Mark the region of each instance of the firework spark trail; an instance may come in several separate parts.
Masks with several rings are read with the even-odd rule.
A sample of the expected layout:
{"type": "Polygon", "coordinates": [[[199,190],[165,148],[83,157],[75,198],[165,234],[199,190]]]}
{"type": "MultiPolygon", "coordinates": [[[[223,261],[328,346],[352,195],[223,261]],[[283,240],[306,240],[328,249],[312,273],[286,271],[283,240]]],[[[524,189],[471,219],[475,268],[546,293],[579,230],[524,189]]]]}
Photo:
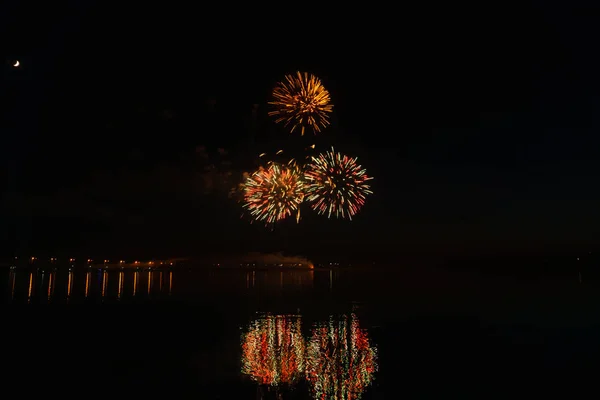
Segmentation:
{"type": "Polygon", "coordinates": [[[301,135],[304,135],[306,127],[312,129],[315,133],[319,132],[330,124],[328,113],[332,112],[333,106],[330,102],[330,95],[323,85],[320,79],[313,75],[306,73],[302,73],[298,71],[295,75],[286,75],[284,82],[279,82],[273,91],[273,95],[274,101],[268,103],[275,106],[276,110],[268,113],[270,116],[274,116],[276,123],[284,122],[284,126],[292,126],[290,133],[292,133],[299,127],[301,131],[301,135]]]}
{"type": "Polygon", "coordinates": [[[332,148],[330,152],[323,153],[316,157],[312,157],[312,161],[305,172],[305,190],[307,194],[307,200],[312,203],[312,208],[320,214],[328,214],[329,219],[333,213],[337,217],[352,219],[365,203],[366,196],[373,193],[368,183],[372,178],[367,175],[365,170],[357,163],[357,158],[352,158],[337,152],[332,148]]]}
{"type": "Polygon", "coordinates": [[[299,219],[300,211],[299,207],[304,199],[304,189],[301,171],[293,163],[287,166],[272,163],[266,168],[261,168],[251,176],[247,178],[243,185],[244,201],[243,207],[248,210],[253,218],[258,221],[263,221],[268,225],[284,219],[296,212],[298,221],[299,219]]]}

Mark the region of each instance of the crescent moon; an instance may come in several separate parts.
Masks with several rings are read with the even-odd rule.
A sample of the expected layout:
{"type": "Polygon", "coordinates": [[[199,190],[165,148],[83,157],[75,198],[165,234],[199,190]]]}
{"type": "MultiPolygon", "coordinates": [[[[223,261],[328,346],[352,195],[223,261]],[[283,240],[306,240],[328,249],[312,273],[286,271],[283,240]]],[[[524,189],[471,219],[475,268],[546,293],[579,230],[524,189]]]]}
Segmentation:
{"type": "Polygon", "coordinates": [[[17,60],[13,66],[15,67],[19,67],[20,63],[18,60],[17,60]]]}

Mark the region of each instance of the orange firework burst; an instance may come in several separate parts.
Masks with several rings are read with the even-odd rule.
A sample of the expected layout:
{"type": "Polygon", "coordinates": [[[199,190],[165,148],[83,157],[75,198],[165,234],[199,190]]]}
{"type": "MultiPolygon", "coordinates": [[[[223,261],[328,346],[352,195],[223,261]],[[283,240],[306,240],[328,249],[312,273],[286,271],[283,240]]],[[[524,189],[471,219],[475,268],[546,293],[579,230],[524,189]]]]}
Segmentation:
{"type": "Polygon", "coordinates": [[[284,82],[278,83],[273,92],[274,101],[268,103],[275,106],[277,110],[269,112],[269,115],[275,116],[277,123],[283,122],[286,127],[292,125],[291,132],[292,134],[296,128],[301,128],[301,133],[303,136],[306,128],[311,128],[315,133],[319,132],[329,124],[329,118],[328,114],[332,111],[333,106],[330,102],[330,95],[323,85],[320,79],[313,75],[308,73],[297,72],[296,75],[286,75],[284,82]]]}
{"type": "Polygon", "coordinates": [[[261,168],[251,176],[247,178],[243,185],[244,201],[243,207],[248,210],[253,218],[258,221],[263,221],[267,224],[272,224],[286,218],[296,211],[298,220],[300,214],[299,207],[304,198],[304,190],[301,171],[294,165],[283,166],[278,164],[272,163],[266,168],[261,168]]]}
{"type": "Polygon", "coordinates": [[[352,218],[364,204],[367,195],[372,194],[368,181],[373,178],[367,176],[366,171],[357,163],[357,159],[338,153],[332,147],[331,151],[321,154],[317,157],[312,157],[312,162],[308,165],[305,173],[307,200],[312,203],[312,208],[320,214],[327,213],[329,218],[333,213],[338,217],[353,219],[352,218]]]}

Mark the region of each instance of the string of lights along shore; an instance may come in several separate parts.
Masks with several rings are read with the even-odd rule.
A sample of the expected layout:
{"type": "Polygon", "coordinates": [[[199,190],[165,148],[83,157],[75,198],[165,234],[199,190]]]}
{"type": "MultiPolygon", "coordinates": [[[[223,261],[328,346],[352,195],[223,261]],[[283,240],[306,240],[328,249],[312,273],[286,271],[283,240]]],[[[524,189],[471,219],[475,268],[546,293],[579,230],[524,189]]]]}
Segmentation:
{"type": "MultiPolygon", "coordinates": [[[[267,227],[292,216],[300,223],[301,209],[305,203],[314,211],[321,215],[333,216],[351,220],[365,204],[367,196],[373,193],[369,185],[371,179],[356,159],[332,149],[316,156],[307,157],[307,162],[301,164],[293,158],[284,163],[271,161],[248,176],[241,185],[243,196],[242,206],[253,221],[263,222],[267,227]]],[[[268,103],[274,108],[268,114],[274,118],[276,123],[281,123],[290,130],[290,134],[311,132],[316,135],[329,126],[329,115],[333,109],[330,94],[318,77],[306,72],[298,72],[287,76],[273,88],[273,101],[268,103]]]]}

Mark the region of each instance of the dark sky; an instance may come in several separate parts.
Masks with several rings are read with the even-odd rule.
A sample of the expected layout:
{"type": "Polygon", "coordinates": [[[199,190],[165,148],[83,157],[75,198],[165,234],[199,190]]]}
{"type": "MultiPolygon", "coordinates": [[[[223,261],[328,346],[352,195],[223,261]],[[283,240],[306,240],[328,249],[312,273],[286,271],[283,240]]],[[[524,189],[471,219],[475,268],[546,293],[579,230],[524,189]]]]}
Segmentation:
{"type": "Polygon", "coordinates": [[[1,241],[4,252],[75,253],[143,256],[188,255],[219,251],[286,251],[311,254],[346,254],[367,258],[395,254],[479,254],[568,251],[598,247],[600,191],[595,181],[600,170],[598,128],[600,117],[597,8],[540,2],[485,2],[437,8],[434,4],[325,9],[302,2],[302,8],[248,8],[205,6],[174,2],[125,8],[122,3],[70,1],[31,8],[22,2],[5,1],[0,8],[2,43],[2,168],[3,190],[1,241]],[[321,150],[334,143],[336,149],[357,156],[373,177],[374,194],[353,222],[329,220],[306,212],[300,225],[285,222],[271,231],[240,219],[240,206],[226,195],[244,171],[252,170],[257,153],[304,144],[273,123],[266,115],[270,90],[279,79],[298,69],[321,76],[335,103],[332,127],[313,140],[321,150]],[[16,58],[22,68],[10,68],[16,58]]]}

